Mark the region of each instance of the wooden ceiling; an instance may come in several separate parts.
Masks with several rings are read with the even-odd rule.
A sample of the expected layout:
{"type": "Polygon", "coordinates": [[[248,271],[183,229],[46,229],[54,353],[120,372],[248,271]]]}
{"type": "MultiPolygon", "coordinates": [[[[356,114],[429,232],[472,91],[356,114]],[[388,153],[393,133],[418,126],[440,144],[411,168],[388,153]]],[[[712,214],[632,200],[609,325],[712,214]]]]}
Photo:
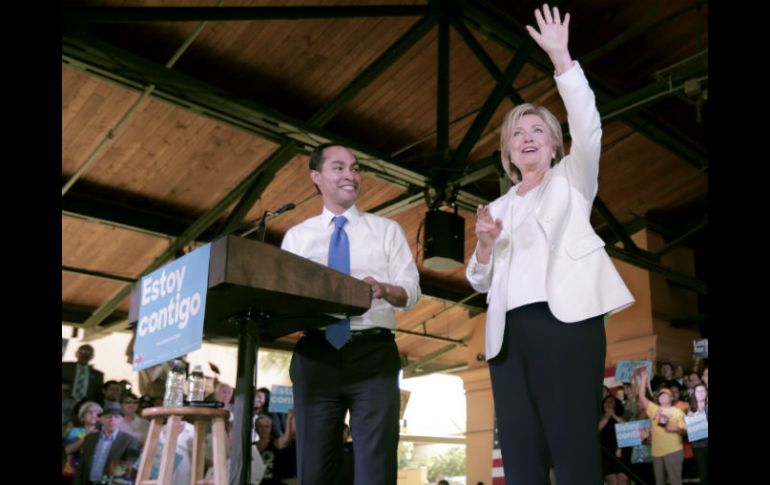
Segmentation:
{"type": "MultiPolygon", "coordinates": [[[[520,100],[542,103],[566,122],[547,58],[527,38],[523,25],[533,23],[533,11],[541,2],[465,1],[182,1],[65,1],[62,47],[62,323],[83,327],[91,337],[126,328],[129,283],[192,243],[202,243],[291,201],[298,207],[270,220],[267,241],[277,245],[286,229],[319,212],[322,203],[308,177],[307,154],[316,145],[329,139],[352,146],[366,169],[360,207],[391,217],[404,227],[420,267],[424,297],[414,310],[398,315],[399,329],[425,334],[400,334],[398,341],[406,365],[419,360],[415,373],[463,367],[467,359],[462,343],[484,319],[476,317],[485,303],[464,281],[464,267],[440,273],[422,266],[421,225],[428,207],[458,211],[465,220],[465,261],[475,245],[473,207],[500,195],[499,129],[504,113],[520,100]]],[[[708,127],[708,4],[703,0],[605,1],[563,2],[562,10],[571,13],[570,51],[582,64],[597,95],[604,131],[599,194],[592,221],[606,242],[614,243],[644,226],[699,252],[707,225],[708,127]]],[[[649,269],[660,268],[658,256],[626,247],[612,250],[612,256],[649,269]]],[[[706,293],[705,282],[664,268],[668,281],[706,293]]],[[[287,349],[296,336],[269,345],[287,349]]]]}

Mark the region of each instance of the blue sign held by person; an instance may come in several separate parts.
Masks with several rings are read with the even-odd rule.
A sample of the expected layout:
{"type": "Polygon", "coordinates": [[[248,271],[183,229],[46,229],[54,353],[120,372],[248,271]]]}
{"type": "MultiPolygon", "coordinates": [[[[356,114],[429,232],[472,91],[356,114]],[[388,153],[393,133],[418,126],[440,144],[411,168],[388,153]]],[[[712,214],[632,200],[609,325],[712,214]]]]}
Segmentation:
{"type": "Polygon", "coordinates": [[[622,383],[631,383],[631,376],[636,368],[641,367],[647,367],[648,375],[652,375],[652,362],[648,360],[619,360],[616,364],[615,380],[622,383]]]}
{"type": "Polygon", "coordinates": [[[685,422],[687,431],[688,439],[691,442],[703,439],[708,438],[708,423],[706,415],[704,412],[698,412],[691,416],[685,416],[685,422]]]}
{"type": "Polygon", "coordinates": [[[139,305],[134,348],[133,371],[138,371],[183,355],[201,348],[208,281],[208,274],[211,244],[207,244],[168,264],[143,277],[132,297],[139,299],[139,305]]]}
{"type": "Polygon", "coordinates": [[[293,399],[293,390],[292,386],[274,385],[271,389],[269,407],[270,412],[281,413],[288,413],[289,410],[294,408],[293,399]]]}
{"type": "Polygon", "coordinates": [[[649,435],[651,426],[649,418],[644,420],[641,420],[615,424],[615,430],[618,447],[631,447],[641,445],[643,440],[649,435]]]}
{"type": "Polygon", "coordinates": [[[702,339],[700,340],[694,340],[693,343],[694,351],[693,356],[697,358],[701,358],[708,359],[708,339],[702,339]]]}

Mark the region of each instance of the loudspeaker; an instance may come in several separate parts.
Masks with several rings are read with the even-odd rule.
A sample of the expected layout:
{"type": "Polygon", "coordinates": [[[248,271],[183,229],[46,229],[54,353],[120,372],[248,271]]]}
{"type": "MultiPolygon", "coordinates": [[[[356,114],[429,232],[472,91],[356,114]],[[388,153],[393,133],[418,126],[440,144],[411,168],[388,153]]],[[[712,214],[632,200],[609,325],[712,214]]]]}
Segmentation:
{"type": "Polygon", "coordinates": [[[464,219],[457,214],[436,210],[432,210],[426,213],[424,226],[425,232],[423,266],[436,271],[444,271],[456,268],[464,264],[464,219]]]}

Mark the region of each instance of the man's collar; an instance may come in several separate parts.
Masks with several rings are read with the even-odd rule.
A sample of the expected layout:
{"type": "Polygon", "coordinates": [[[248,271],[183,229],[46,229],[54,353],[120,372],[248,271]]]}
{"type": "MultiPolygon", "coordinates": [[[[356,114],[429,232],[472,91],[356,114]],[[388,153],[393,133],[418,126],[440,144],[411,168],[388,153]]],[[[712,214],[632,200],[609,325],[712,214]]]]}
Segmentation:
{"type": "MultiPolygon", "coordinates": [[[[361,217],[361,212],[354,203],[350,208],[340,215],[345,217],[350,225],[355,226],[361,217]]],[[[336,215],[324,206],[321,216],[322,216],[322,221],[326,227],[332,225],[332,220],[336,215]]]]}

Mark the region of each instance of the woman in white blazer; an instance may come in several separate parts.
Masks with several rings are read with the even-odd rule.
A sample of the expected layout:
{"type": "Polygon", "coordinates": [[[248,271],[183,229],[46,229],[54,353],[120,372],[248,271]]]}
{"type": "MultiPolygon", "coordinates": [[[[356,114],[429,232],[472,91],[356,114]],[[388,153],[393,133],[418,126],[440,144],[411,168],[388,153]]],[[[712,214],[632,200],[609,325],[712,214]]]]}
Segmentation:
{"type": "Polygon", "coordinates": [[[570,152],[565,157],[560,123],[546,108],[524,103],[507,113],[501,132],[502,165],[515,184],[506,194],[477,210],[476,234],[479,241],[465,273],[475,290],[487,293],[486,356],[489,363],[506,482],[533,485],[548,483],[549,466],[554,466],[558,485],[602,483],[601,456],[595,425],[599,417],[606,346],[603,317],[631,305],[634,300],[603,248],[604,244],[589,222],[592,204],[598,189],[598,169],[601,146],[601,124],[594,97],[578,62],[572,60],[568,50],[569,13],[562,22],[558,9],[545,6],[534,14],[540,31],[528,26],[529,33],[554,64],[556,84],[567,111],[572,142],[570,152]]]}

